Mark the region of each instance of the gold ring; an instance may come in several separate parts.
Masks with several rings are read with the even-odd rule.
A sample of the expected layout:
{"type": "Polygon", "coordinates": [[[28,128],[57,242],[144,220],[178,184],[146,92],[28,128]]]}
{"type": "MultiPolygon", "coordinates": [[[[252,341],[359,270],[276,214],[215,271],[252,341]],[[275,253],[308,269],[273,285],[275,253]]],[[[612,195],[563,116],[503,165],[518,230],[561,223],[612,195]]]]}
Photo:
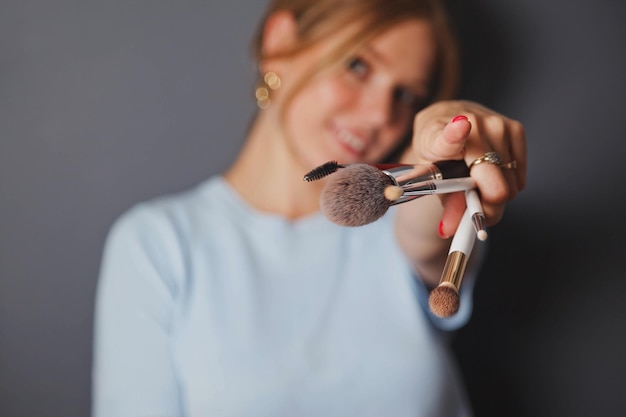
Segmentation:
{"type": "Polygon", "coordinates": [[[470,170],[475,166],[480,164],[483,163],[487,163],[497,165],[501,165],[502,163],[501,157],[495,152],[491,151],[486,153],[482,156],[478,158],[471,162],[468,166],[470,170]]]}
{"type": "Polygon", "coordinates": [[[506,169],[513,169],[517,168],[517,161],[515,160],[513,160],[508,163],[504,164],[501,165],[501,168],[506,169]]]}

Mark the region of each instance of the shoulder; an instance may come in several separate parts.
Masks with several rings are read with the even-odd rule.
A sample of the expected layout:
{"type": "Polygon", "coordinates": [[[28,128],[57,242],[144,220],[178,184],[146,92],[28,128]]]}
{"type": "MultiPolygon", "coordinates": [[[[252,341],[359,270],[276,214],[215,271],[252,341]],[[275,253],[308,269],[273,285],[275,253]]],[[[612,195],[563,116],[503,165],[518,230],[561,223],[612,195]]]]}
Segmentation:
{"type": "Polygon", "coordinates": [[[211,196],[216,192],[216,179],[210,179],[195,187],[179,193],[160,196],[133,205],[116,218],[109,230],[105,240],[103,260],[105,265],[117,264],[126,265],[137,265],[143,262],[163,271],[167,270],[175,275],[185,274],[187,254],[190,250],[189,246],[194,230],[198,229],[198,224],[214,217],[211,213],[216,210],[214,200],[220,200],[211,196]]]}
{"type": "Polygon", "coordinates": [[[145,240],[158,237],[185,235],[193,226],[193,222],[200,218],[194,214],[202,211],[205,219],[207,214],[216,209],[215,199],[212,195],[218,193],[220,188],[219,179],[214,177],[190,189],[177,193],[169,194],[160,196],[134,204],[120,215],[113,223],[109,232],[109,239],[116,236],[121,235],[128,237],[133,236],[145,240]]]}
{"type": "Polygon", "coordinates": [[[161,196],[135,204],[117,217],[109,229],[105,239],[99,275],[102,294],[113,292],[118,296],[122,292],[128,292],[130,287],[137,289],[134,293],[139,299],[146,292],[146,288],[166,288],[168,294],[176,295],[183,288],[189,270],[190,236],[194,229],[192,213],[200,211],[207,192],[211,188],[212,180],[208,180],[193,188],[179,193],[161,196]]]}

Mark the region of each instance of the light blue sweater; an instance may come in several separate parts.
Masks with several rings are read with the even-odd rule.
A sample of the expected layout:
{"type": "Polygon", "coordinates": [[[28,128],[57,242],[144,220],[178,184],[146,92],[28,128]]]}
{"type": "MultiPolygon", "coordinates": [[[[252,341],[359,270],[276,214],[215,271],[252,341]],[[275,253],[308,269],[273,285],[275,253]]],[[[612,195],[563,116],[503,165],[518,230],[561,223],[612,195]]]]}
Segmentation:
{"type": "Polygon", "coordinates": [[[452,319],[436,321],[421,305],[428,295],[420,282],[416,280],[393,237],[393,208],[378,222],[356,228],[339,227],[318,214],[295,222],[253,210],[218,176],[187,192],[142,203],[127,212],[115,223],[107,239],[97,294],[93,378],[93,417],[102,417],[319,416],[444,416],[449,417],[470,415],[455,367],[435,325],[452,328],[462,325],[469,317],[471,290],[463,291],[462,310],[452,319]]]}

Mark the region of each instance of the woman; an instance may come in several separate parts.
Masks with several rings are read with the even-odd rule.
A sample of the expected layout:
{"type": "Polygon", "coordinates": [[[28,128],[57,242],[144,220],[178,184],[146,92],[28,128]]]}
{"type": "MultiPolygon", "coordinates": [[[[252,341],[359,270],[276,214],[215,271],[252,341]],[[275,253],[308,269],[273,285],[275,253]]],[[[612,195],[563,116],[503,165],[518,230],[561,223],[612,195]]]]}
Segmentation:
{"type": "Polygon", "coordinates": [[[422,163],[461,158],[469,164],[493,150],[505,161],[517,161],[513,170],[484,162],[470,169],[480,192],[488,224],[498,223],[506,202],[524,187],[526,162],[524,133],[521,124],[472,102],[451,101],[457,64],[454,46],[444,12],[436,0],[278,0],[271,3],[254,45],[262,80],[256,96],[260,107],[238,158],[227,171],[186,192],[137,205],[117,220],[107,240],[97,297],[94,366],[94,416],[338,416],[351,415],[462,416],[470,413],[453,363],[433,324],[449,329],[462,325],[470,312],[465,308],[451,319],[437,320],[421,305],[428,289],[437,286],[450,242],[465,206],[463,195],[451,194],[444,198],[427,197],[392,208],[381,219],[364,227],[346,228],[330,223],[319,211],[319,198],[325,179],[307,184],[301,177],[312,168],[328,161],[375,163],[399,154],[401,162],[422,163]]]}

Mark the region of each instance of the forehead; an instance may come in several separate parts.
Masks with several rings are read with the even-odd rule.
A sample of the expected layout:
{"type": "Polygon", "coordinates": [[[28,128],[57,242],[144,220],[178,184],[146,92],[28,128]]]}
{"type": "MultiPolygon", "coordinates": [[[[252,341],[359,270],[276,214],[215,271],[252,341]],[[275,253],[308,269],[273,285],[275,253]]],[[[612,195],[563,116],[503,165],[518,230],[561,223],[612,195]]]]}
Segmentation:
{"type": "Polygon", "coordinates": [[[351,57],[355,54],[365,57],[369,63],[402,84],[409,84],[421,89],[429,83],[436,56],[437,43],[434,30],[431,23],[427,19],[410,18],[391,26],[375,36],[361,43],[357,36],[362,32],[363,26],[357,22],[338,31],[331,36],[320,40],[283,62],[285,72],[316,74],[320,75],[328,70],[341,68],[345,58],[351,57]]]}
{"type": "Polygon", "coordinates": [[[391,49],[407,53],[415,52],[421,50],[434,48],[435,44],[434,33],[430,22],[422,19],[409,19],[394,24],[372,39],[368,44],[377,46],[383,49],[391,49]]]}
{"type": "Polygon", "coordinates": [[[406,76],[425,77],[429,72],[436,54],[436,43],[433,28],[427,20],[410,19],[399,23],[387,29],[364,46],[363,50],[383,65],[394,68],[401,73],[406,72],[406,76]]]}

